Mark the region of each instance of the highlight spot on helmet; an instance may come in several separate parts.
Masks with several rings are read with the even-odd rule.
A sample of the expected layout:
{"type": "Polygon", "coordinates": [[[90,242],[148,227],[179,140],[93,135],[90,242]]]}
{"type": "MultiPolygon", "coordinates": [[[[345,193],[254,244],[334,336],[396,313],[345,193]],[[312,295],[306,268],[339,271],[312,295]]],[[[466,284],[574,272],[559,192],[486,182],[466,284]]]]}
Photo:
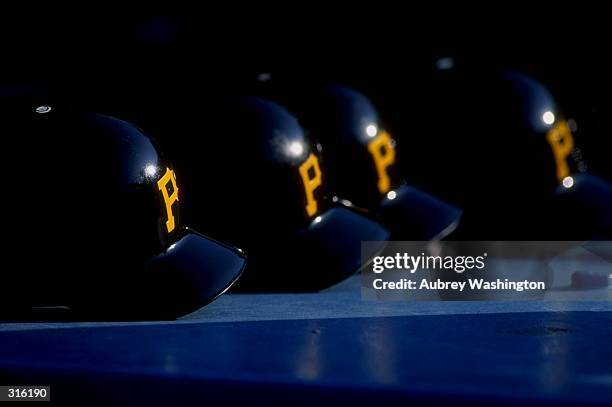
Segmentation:
{"type": "Polygon", "coordinates": [[[304,151],[304,144],[298,141],[294,141],[288,144],[287,150],[288,154],[294,157],[298,157],[302,155],[304,151]]]}
{"type": "Polygon", "coordinates": [[[52,109],[50,106],[43,105],[35,108],[35,112],[41,114],[49,113],[52,109]]]}
{"type": "Polygon", "coordinates": [[[371,123],[372,124],[367,125],[365,129],[367,136],[371,138],[375,137],[378,133],[378,129],[376,125],[371,123]]]}
{"type": "Polygon", "coordinates": [[[158,170],[157,166],[156,166],[152,164],[148,164],[144,169],[144,173],[147,178],[152,178],[156,176],[158,170]]]}
{"type": "Polygon", "coordinates": [[[548,125],[552,125],[555,121],[555,116],[553,112],[551,111],[547,111],[543,113],[542,118],[543,122],[548,125]]]}

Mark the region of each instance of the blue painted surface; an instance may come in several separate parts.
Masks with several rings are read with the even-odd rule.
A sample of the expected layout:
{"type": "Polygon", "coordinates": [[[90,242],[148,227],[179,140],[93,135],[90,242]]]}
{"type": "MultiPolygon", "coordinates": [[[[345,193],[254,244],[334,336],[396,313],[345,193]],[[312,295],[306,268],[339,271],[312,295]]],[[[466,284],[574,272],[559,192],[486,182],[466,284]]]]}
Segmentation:
{"type": "Polygon", "coordinates": [[[175,323],[5,331],[0,334],[0,370],[4,382],[11,379],[32,380],[55,383],[59,390],[57,397],[70,397],[62,392],[67,383],[80,383],[76,392],[92,391],[101,384],[138,389],[148,389],[153,400],[160,401],[177,391],[194,396],[202,390],[205,397],[247,401],[256,395],[304,400],[326,398],[338,390],[364,402],[374,397],[451,403],[500,402],[606,404],[612,403],[612,312],[591,312],[569,311],[438,315],[394,317],[280,320],[275,321],[175,323]]]}
{"type": "MultiPolygon", "coordinates": [[[[248,403],[258,400],[296,405],[326,403],[366,405],[403,401],[416,405],[558,405],[612,405],[612,306],[610,301],[581,301],[580,291],[563,301],[384,302],[360,300],[359,278],[353,278],[321,294],[228,294],[204,308],[177,321],[97,322],[37,322],[0,324],[0,384],[52,384],[54,400],[83,403],[83,397],[95,397],[100,405],[134,404],[199,405],[213,402],[248,403]]],[[[593,298],[593,292],[584,292],[583,298],[593,298]]],[[[608,299],[609,288],[598,296],[608,299]]]]}

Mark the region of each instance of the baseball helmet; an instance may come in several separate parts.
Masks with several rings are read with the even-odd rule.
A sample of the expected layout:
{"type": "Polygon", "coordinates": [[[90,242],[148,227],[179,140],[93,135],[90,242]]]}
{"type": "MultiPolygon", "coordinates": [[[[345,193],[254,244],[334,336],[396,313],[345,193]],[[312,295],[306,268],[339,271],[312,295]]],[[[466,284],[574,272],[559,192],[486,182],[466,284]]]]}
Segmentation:
{"type": "Polygon", "coordinates": [[[8,314],[31,313],[31,309],[53,309],[69,307],[77,314],[117,318],[172,318],[199,308],[227,290],[240,275],[245,265],[245,256],[240,250],[208,238],[182,225],[179,208],[184,202],[181,178],[153,140],[137,127],[112,117],[81,112],[60,104],[34,98],[5,97],[0,99],[2,116],[2,140],[7,151],[16,159],[11,167],[5,168],[7,190],[5,226],[10,231],[11,265],[4,268],[1,301],[8,314]]]}
{"type": "Polygon", "coordinates": [[[280,97],[298,117],[302,124],[323,147],[323,154],[329,174],[329,187],[342,203],[359,208],[377,219],[391,230],[392,240],[427,240],[443,238],[453,231],[459,222],[461,211],[455,207],[406,183],[400,171],[402,160],[409,159],[410,149],[408,141],[402,151],[400,144],[388,129],[371,100],[363,94],[350,88],[334,85],[293,92],[285,92],[280,97]]]}
{"type": "Polygon", "coordinates": [[[351,210],[333,202],[327,194],[328,177],[320,153],[320,146],[310,140],[294,116],[277,104],[255,97],[227,97],[203,108],[202,104],[195,106],[196,112],[186,105],[183,114],[185,127],[176,132],[169,141],[176,155],[178,168],[186,175],[187,188],[185,214],[190,223],[205,228],[215,237],[243,247],[249,255],[249,265],[238,287],[256,291],[310,291],[324,288],[359,270],[362,263],[361,241],[378,241],[373,253],[362,253],[366,260],[375,255],[378,247],[382,249],[389,234],[385,228],[351,210]],[[193,133],[191,117],[196,118],[205,131],[193,133]]]}
{"type": "Polygon", "coordinates": [[[440,71],[430,91],[430,97],[422,101],[423,113],[418,125],[405,131],[421,132],[423,136],[415,140],[422,155],[415,155],[410,164],[421,171],[410,171],[421,177],[416,182],[465,210],[461,226],[457,231],[462,238],[481,240],[580,240],[612,237],[612,186],[606,181],[590,173],[576,136],[576,123],[565,116],[546,87],[531,77],[512,71],[498,73],[466,72],[459,70],[440,71]]]}

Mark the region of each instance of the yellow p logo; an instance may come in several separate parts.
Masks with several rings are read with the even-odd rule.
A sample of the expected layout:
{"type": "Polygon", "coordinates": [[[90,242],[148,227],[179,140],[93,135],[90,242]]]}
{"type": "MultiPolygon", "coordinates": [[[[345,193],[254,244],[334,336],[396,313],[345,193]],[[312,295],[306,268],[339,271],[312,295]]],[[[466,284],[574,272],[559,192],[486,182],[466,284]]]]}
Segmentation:
{"type": "Polygon", "coordinates": [[[158,187],[162,194],[166,208],[167,214],[167,218],[166,225],[168,233],[172,232],[175,227],[175,223],[173,214],[172,209],[172,205],[178,200],[178,186],[177,186],[175,173],[169,168],[167,168],[165,173],[162,178],[159,179],[157,183],[158,187]],[[168,188],[167,187],[170,182],[172,186],[172,192],[169,196],[168,188]]]}
{"type": "Polygon", "coordinates": [[[300,165],[299,170],[303,183],[307,201],[306,210],[308,216],[312,216],[317,213],[318,205],[314,195],[314,190],[322,184],[322,174],[319,165],[318,159],[312,152],[307,159],[300,165]],[[310,175],[312,170],[312,176],[310,175]]]}
{"type": "Polygon", "coordinates": [[[570,175],[570,170],[567,159],[574,147],[574,140],[568,125],[566,121],[559,121],[555,126],[550,129],[546,136],[546,138],[552,149],[556,164],[557,170],[557,177],[560,182],[565,178],[570,175]]]}
{"type": "Polygon", "coordinates": [[[395,163],[395,151],[392,138],[386,131],[381,131],[378,136],[368,143],[368,149],[373,158],[378,176],[378,188],[381,194],[388,192],[391,187],[391,183],[387,168],[395,163]]]}

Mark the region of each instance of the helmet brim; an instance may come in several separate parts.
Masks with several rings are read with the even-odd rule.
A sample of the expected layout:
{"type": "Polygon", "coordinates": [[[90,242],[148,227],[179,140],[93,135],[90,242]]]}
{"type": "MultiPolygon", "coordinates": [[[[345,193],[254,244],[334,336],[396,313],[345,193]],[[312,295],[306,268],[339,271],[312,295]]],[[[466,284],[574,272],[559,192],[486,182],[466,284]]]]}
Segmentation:
{"type": "Polygon", "coordinates": [[[245,274],[237,286],[238,290],[253,292],[312,292],[326,288],[358,272],[363,265],[362,260],[367,261],[383,250],[391,233],[378,223],[344,207],[335,206],[314,217],[308,225],[294,234],[290,232],[272,241],[263,237],[249,246],[249,265],[245,274]],[[361,245],[362,241],[372,241],[363,255],[361,245]]]}
{"type": "Polygon", "coordinates": [[[387,194],[381,203],[380,212],[384,224],[390,228],[392,233],[392,240],[403,240],[426,241],[443,238],[452,232],[457,226],[463,212],[454,206],[411,186],[404,185],[387,194]]]}
{"type": "Polygon", "coordinates": [[[304,266],[320,275],[317,286],[311,288],[320,289],[325,288],[344,279],[360,270],[363,265],[362,261],[372,258],[383,250],[390,235],[389,231],[378,223],[346,208],[337,206],[330,209],[315,218],[308,227],[301,235],[305,243],[302,247],[313,253],[304,264],[304,266]],[[373,242],[363,249],[369,251],[362,254],[362,245],[364,241],[373,242]]]}
{"type": "Polygon", "coordinates": [[[155,286],[152,291],[161,294],[156,305],[149,305],[161,313],[175,316],[182,315],[195,310],[207,304],[229,289],[240,276],[246,266],[246,255],[240,250],[214,240],[189,229],[184,229],[182,237],[168,247],[166,251],[150,259],[145,266],[145,275],[149,274],[155,286]]]}

